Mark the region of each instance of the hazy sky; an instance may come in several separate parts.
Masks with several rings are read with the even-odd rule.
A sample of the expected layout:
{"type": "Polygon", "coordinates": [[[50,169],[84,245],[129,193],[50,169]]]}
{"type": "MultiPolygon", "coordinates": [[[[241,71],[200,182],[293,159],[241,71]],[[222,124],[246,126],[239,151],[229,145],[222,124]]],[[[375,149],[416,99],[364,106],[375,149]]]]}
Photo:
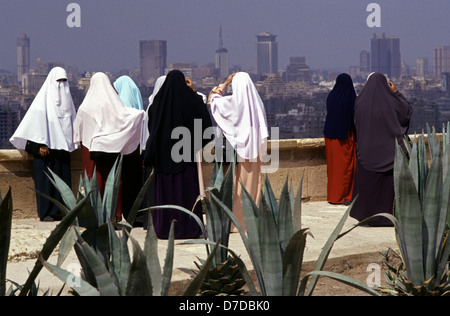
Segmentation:
{"type": "Polygon", "coordinates": [[[178,62],[197,62],[200,66],[214,61],[214,53],[218,46],[218,28],[222,25],[224,45],[230,53],[230,65],[241,65],[245,69],[256,66],[256,33],[269,32],[276,34],[279,45],[279,67],[285,68],[291,56],[305,56],[307,64],[314,69],[325,68],[336,68],[346,70],[350,65],[359,65],[359,54],[362,49],[370,50],[370,40],[374,33],[400,37],[402,60],[413,65],[417,57],[428,57],[431,66],[433,62],[433,47],[440,45],[450,45],[450,0],[381,0],[377,1],[365,0],[160,0],[0,0],[0,68],[16,72],[16,38],[24,32],[31,38],[31,66],[39,56],[46,61],[61,61],[67,66],[78,66],[79,70],[112,71],[139,66],[139,41],[155,39],[167,40],[168,50],[168,64],[178,62]],[[65,22],[70,12],[66,12],[67,5],[74,2],[81,6],[81,28],[69,28],[65,22]],[[365,22],[370,13],[366,11],[367,5],[374,2],[381,6],[381,28],[369,28],[365,22]]]}

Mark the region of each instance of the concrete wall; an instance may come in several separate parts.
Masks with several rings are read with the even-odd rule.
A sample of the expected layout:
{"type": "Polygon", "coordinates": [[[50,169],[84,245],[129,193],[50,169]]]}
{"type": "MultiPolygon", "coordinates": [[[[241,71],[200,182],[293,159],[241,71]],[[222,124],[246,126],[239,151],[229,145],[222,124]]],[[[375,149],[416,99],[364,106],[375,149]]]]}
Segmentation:
{"type": "MultiPolygon", "coordinates": [[[[268,145],[270,155],[272,149],[278,148],[279,152],[279,163],[277,172],[267,174],[277,197],[278,196],[288,175],[295,190],[297,190],[302,175],[304,175],[303,186],[303,197],[313,200],[322,200],[326,199],[326,186],[327,182],[325,148],[325,144],[323,139],[295,139],[291,140],[270,141],[268,145]]],[[[12,188],[13,200],[16,218],[27,217],[27,214],[36,213],[35,192],[29,188],[34,188],[34,183],[32,177],[32,157],[23,151],[15,150],[0,150],[0,192],[4,195],[10,186],[12,188]]],[[[72,172],[73,188],[75,192],[78,187],[78,182],[82,171],[81,164],[81,151],[78,150],[72,153],[72,172]]],[[[203,169],[205,185],[209,185],[213,167],[213,163],[203,163],[203,169]]]]}

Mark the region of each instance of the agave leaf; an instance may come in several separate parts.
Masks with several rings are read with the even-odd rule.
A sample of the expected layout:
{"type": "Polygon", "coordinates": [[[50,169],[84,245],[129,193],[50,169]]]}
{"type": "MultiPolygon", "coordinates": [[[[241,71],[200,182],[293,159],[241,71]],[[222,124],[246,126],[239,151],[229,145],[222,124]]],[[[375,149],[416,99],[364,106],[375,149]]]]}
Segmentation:
{"type": "Polygon", "coordinates": [[[217,188],[219,190],[223,181],[224,176],[223,169],[223,165],[221,162],[220,164],[216,162],[215,165],[215,172],[216,170],[215,176],[212,180],[214,179],[214,183],[212,183],[212,186],[217,188]]]}
{"type": "Polygon", "coordinates": [[[264,277],[265,289],[268,296],[278,296],[282,294],[282,277],[283,265],[279,239],[276,225],[274,217],[269,207],[266,203],[265,199],[261,198],[260,203],[258,221],[258,229],[260,243],[262,271],[264,277]]]}
{"type": "Polygon", "coordinates": [[[176,205],[165,205],[161,206],[154,206],[147,208],[148,210],[165,209],[175,209],[183,212],[191,216],[197,223],[201,229],[204,236],[208,235],[207,234],[202,220],[194,213],[192,211],[180,206],[176,205]]]}
{"type": "Polygon", "coordinates": [[[138,212],[142,205],[147,193],[148,189],[153,181],[154,179],[154,172],[153,169],[150,175],[145,182],[140,191],[135,201],[134,202],[132,207],[127,218],[127,222],[132,226],[133,226],[138,212]]]}
{"type": "Polygon", "coordinates": [[[295,232],[299,231],[302,227],[301,215],[302,213],[302,188],[304,176],[304,172],[303,171],[302,176],[297,190],[297,194],[298,195],[294,196],[294,191],[292,187],[292,183],[291,181],[291,186],[289,194],[290,195],[292,215],[293,227],[293,231],[295,232]]]}
{"type": "Polygon", "coordinates": [[[175,248],[174,245],[174,222],[172,222],[170,228],[169,236],[168,241],[168,247],[166,252],[166,256],[164,265],[163,270],[161,290],[161,295],[164,296],[168,296],[168,293],[171,280],[172,276],[173,267],[174,253],[175,248]]]}
{"type": "Polygon", "coordinates": [[[77,203],[77,202],[73,194],[71,187],[68,186],[65,181],[64,181],[55,173],[49,168],[48,169],[51,175],[46,174],[47,176],[54,186],[58,191],[60,193],[61,197],[68,209],[70,209],[74,208],[77,203]]]}
{"type": "Polygon", "coordinates": [[[154,230],[153,221],[151,214],[149,217],[149,223],[144,244],[144,253],[147,260],[147,267],[151,280],[153,288],[153,296],[160,296],[162,289],[162,275],[160,263],[158,256],[154,254],[158,254],[158,239],[154,230]]]}
{"type": "MultiPolygon", "coordinates": [[[[220,206],[213,200],[208,199],[204,199],[204,206],[208,227],[208,238],[215,242],[221,240],[222,236],[228,232],[229,236],[230,230],[231,222],[228,217],[222,211],[220,206]]],[[[226,249],[224,250],[221,249],[215,258],[213,265],[217,265],[226,260],[226,249]],[[222,260],[224,256],[225,256],[225,260],[222,260]]],[[[217,189],[214,188],[208,189],[210,196],[211,194],[220,195],[217,193],[217,189]]],[[[228,242],[228,235],[226,239],[226,242],[228,242]]],[[[208,254],[210,252],[208,249],[208,254]]]]}
{"type": "Polygon", "coordinates": [[[78,295],[83,296],[101,296],[98,290],[90,284],[72,273],[62,269],[60,267],[56,266],[44,261],[43,264],[48,270],[62,281],[66,283],[70,283],[70,285],[68,284],[78,295]]]}
{"type": "MultiPolygon", "coordinates": [[[[342,275],[337,273],[325,271],[313,271],[304,276],[303,280],[302,278],[302,283],[307,283],[309,277],[314,277],[325,276],[351,286],[365,292],[374,296],[380,296],[380,294],[376,291],[365,284],[359,281],[347,276],[342,275]]],[[[303,287],[306,285],[302,285],[303,287]]]]}
{"type": "Polygon", "coordinates": [[[425,270],[424,281],[430,278],[435,274],[437,265],[436,258],[442,239],[444,231],[444,225],[440,225],[439,222],[446,223],[446,209],[445,213],[441,213],[441,210],[445,210],[441,207],[441,198],[443,194],[442,171],[442,161],[440,155],[440,147],[436,145],[427,180],[423,204],[423,239],[425,260],[424,265],[425,270]]]}
{"type": "Polygon", "coordinates": [[[287,245],[285,254],[283,262],[283,296],[295,296],[298,287],[301,269],[302,269],[303,257],[304,252],[306,244],[307,229],[302,229],[295,233],[287,245]]]}
{"type": "Polygon", "coordinates": [[[280,195],[279,201],[278,212],[278,233],[281,249],[284,257],[284,252],[290,240],[294,234],[293,221],[293,216],[291,206],[292,204],[290,200],[290,196],[288,188],[288,178],[287,176],[280,195]]]}
{"type": "Polygon", "coordinates": [[[57,266],[60,267],[63,263],[72,249],[78,238],[76,231],[75,232],[76,228],[75,226],[71,226],[64,235],[62,239],[61,240],[60,246],[58,252],[58,257],[57,266]]]}
{"type": "Polygon", "coordinates": [[[211,265],[213,261],[217,248],[219,244],[219,241],[217,241],[215,246],[205,262],[203,263],[202,267],[195,277],[189,284],[184,293],[183,296],[196,296],[202,284],[211,265]]]}
{"type": "Polygon", "coordinates": [[[11,190],[10,186],[6,195],[2,200],[0,195],[0,296],[6,296],[6,280],[7,264],[10,245],[11,233],[12,222],[13,204],[11,190]]]}
{"type": "MultiPolygon", "coordinates": [[[[347,219],[355,201],[355,199],[343,215],[341,219],[328,239],[322,250],[316,263],[315,270],[318,271],[322,270],[327,260],[333,246],[336,240],[340,237],[340,233],[347,219]]],[[[318,279],[318,275],[313,275],[310,282],[309,282],[306,294],[307,296],[311,295],[316,285],[318,279]]]]}
{"type": "Polygon", "coordinates": [[[404,160],[397,172],[398,177],[397,181],[395,214],[399,224],[397,232],[403,242],[399,244],[408,275],[408,279],[416,285],[420,285],[424,279],[423,262],[423,225],[421,205],[416,187],[410,171],[405,157],[403,157],[404,160]]]}
{"type": "MultiPolygon", "coordinates": [[[[409,167],[416,186],[417,191],[420,192],[421,188],[421,180],[422,182],[419,164],[419,152],[416,140],[417,136],[415,134],[413,145],[410,154],[409,167]]],[[[402,163],[403,161],[402,157],[398,156],[396,160],[397,161],[402,163]]],[[[398,149],[397,152],[398,154],[398,149]]]]}
{"type": "MultiPolygon", "coordinates": [[[[83,207],[90,195],[85,196],[62,220],[55,228],[51,233],[49,237],[46,241],[40,253],[41,258],[46,261],[49,257],[60,241],[83,207]]],[[[36,263],[20,293],[20,296],[25,296],[30,290],[33,285],[34,281],[42,269],[43,265],[39,258],[36,263]]]]}
{"type": "Polygon", "coordinates": [[[131,272],[131,267],[132,265],[129,251],[128,244],[127,245],[129,234],[128,236],[127,230],[122,230],[121,236],[119,237],[114,228],[112,224],[109,221],[108,226],[109,240],[109,250],[111,253],[110,260],[111,270],[117,281],[121,296],[128,292],[127,291],[128,282],[131,272]]]}
{"type": "Polygon", "coordinates": [[[220,205],[222,209],[231,220],[238,230],[244,245],[251,260],[261,290],[265,296],[264,280],[262,275],[261,266],[261,257],[258,238],[258,232],[255,220],[255,214],[257,214],[258,210],[254,202],[243,186],[242,191],[242,207],[247,230],[249,235],[248,238],[239,222],[234,215],[218,198],[213,195],[210,196],[220,205]],[[249,220],[247,220],[246,215],[247,212],[252,214],[247,214],[249,220]]]}
{"type": "Polygon", "coordinates": [[[105,186],[103,197],[103,217],[106,223],[107,222],[106,218],[109,218],[111,222],[114,222],[114,218],[116,213],[118,194],[119,194],[119,186],[121,178],[122,162],[124,156],[120,155],[114,164],[108,176],[105,186]]]}
{"type": "MultiPolygon", "coordinates": [[[[264,196],[266,204],[267,204],[272,211],[277,226],[279,225],[278,223],[279,219],[278,210],[278,206],[277,201],[270,183],[268,176],[266,175],[264,178],[264,196]]],[[[286,182],[285,185],[286,187],[286,182]]]]}
{"type": "Polygon", "coordinates": [[[119,290],[117,286],[112,278],[105,264],[104,258],[99,254],[89,245],[80,238],[77,243],[81,252],[82,252],[95,278],[98,290],[102,296],[119,296],[119,290]]]}
{"type": "Polygon", "coordinates": [[[151,279],[148,271],[147,266],[146,257],[139,244],[132,236],[129,236],[133,247],[133,261],[130,270],[126,290],[126,296],[151,296],[153,291],[151,279]]]}

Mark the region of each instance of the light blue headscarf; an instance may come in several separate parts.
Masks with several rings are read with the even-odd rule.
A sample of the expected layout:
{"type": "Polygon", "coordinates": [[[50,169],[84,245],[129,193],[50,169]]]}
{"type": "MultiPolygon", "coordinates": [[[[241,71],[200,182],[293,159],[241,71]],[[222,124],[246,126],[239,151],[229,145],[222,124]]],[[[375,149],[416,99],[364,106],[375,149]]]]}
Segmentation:
{"type": "Polygon", "coordinates": [[[143,103],[141,94],[139,89],[133,80],[128,76],[121,76],[114,82],[114,86],[120,97],[122,101],[127,107],[134,108],[139,110],[143,110],[143,103]]]}

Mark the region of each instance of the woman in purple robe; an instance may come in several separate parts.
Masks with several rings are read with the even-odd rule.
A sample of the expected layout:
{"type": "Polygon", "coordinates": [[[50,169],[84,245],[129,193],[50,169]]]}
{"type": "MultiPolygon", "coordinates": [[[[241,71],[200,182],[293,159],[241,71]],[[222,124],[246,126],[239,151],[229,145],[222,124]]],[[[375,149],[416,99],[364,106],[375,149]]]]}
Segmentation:
{"type": "MultiPolygon", "coordinates": [[[[357,197],[350,214],[354,218],[361,221],[371,216],[381,213],[393,214],[394,198],[394,190],[393,169],[397,143],[406,151],[403,139],[407,134],[413,110],[402,94],[398,91],[392,82],[388,83],[386,77],[379,73],[373,73],[369,77],[365,86],[355,101],[355,122],[357,142],[357,159],[353,194],[353,198],[357,197]]],[[[378,217],[368,222],[368,226],[392,226],[391,221],[384,217],[378,217]]]]}

